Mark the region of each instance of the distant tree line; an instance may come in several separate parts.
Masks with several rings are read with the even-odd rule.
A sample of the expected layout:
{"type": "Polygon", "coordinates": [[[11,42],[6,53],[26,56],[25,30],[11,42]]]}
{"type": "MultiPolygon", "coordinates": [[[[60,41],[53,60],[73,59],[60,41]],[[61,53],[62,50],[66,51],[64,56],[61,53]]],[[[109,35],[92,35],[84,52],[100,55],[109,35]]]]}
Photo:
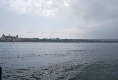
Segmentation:
{"type": "MultiPolygon", "coordinates": [[[[19,41],[11,41],[14,42],[81,42],[88,43],[86,42],[93,43],[118,43],[118,39],[61,39],[57,38],[51,39],[52,38],[48,39],[44,38],[43,39],[35,38],[29,39],[31,38],[23,38],[19,41]]],[[[0,37],[0,42],[4,42],[6,41],[2,41],[0,37]]]]}

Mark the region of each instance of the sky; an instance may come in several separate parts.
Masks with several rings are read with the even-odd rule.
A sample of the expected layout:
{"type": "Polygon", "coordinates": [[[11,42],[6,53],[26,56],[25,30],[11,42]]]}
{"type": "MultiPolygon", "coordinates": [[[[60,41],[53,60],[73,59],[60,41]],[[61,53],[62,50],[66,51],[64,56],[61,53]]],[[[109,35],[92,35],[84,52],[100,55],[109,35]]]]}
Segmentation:
{"type": "Polygon", "coordinates": [[[9,35],[9,34],[14,36],[19,35],[19,37],[36,38],[61,38],[86,39],[118,39],[118,0],[0,0],[0,34],[2,37],[2,34],[9,35]]]}

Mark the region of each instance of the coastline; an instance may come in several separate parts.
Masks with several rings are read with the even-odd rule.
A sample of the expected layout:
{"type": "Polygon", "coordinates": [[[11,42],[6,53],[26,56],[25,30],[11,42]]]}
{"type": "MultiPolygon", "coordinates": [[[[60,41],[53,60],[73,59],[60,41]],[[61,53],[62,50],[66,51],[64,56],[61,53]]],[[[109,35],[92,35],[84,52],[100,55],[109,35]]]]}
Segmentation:
{"type": "Polygon", "coordinates": [[[46,42],[55,43],[53,42],[60,43],[118,43],[118,39],[40,39],[36,40],[22,40],[16,41],[10,40],[12,41],[4,40],[0,40],[0,42],[46,42]]]}

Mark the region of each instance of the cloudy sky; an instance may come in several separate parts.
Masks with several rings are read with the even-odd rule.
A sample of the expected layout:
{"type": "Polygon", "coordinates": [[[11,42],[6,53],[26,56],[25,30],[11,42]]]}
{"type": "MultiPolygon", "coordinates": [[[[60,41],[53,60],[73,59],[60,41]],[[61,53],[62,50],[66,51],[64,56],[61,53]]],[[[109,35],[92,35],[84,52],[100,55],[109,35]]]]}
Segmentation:
{"type": "Polygon", "coordinates": [[[3,32],[5,35],[9,35],[9,34],[13,35],[17,35],[17,34],[21,37],[29,37],[48,38],[58,38],[56,37],[63,38],[77,38],[92,39],[90,38],[96,39],[94,38],[100,39],[104,39],[102,38],[108,39],[112,38],[113,39],[118,39],[118,0],[0,0],[0,35],[2,36],[3,32]]]}

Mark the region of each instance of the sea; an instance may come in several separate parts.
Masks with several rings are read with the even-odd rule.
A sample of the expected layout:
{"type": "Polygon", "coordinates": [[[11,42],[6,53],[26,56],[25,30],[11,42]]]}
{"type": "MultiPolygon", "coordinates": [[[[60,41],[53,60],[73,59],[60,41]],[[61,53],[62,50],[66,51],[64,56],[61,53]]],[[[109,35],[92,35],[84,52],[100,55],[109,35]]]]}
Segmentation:
{"type": "Polygon", "coordinates": [[[2,80],[118,80],[118,43],[57,43],[51,42],[53,43],[43,42],[45,43],[39,42],[0,42],[0,65],[2,68],[2,80]]]}

